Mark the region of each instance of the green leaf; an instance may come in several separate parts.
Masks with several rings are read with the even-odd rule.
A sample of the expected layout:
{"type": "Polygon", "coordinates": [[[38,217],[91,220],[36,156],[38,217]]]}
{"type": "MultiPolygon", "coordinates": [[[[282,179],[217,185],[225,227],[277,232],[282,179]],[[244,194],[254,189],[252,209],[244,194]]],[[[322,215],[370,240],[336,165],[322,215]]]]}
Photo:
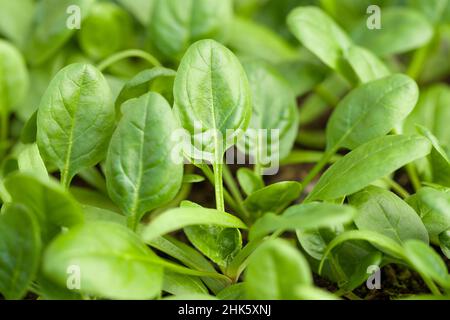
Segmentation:
{"type": "Polygon", "coordinates": [[[231,228],[224,228],[220,226],[203,225],[199,226],[184,227],[184,231],[189,240],[197,249],[214,262],[222,267],[226,267],[239,251],[241,249],[242,243],[241,233],[237,229],[231,228]]]}
{"type": "Polygon", "coordinates": [[[0,218],[0,263],[1,267],[0,278],[0,293],[7,299],[20,299],[24,297],[31,283],[34,279],[38,270],[40,257],[41,243],[39,232],[39,225],[34,216],[22,206],[15,204],[3,206],[0,218]]]}
{"type": "MultiPolygon", "coordinates": [[[[189,226],[184,228],[184,232],[191,243],[203,254],[221,267],[226,268],[228,264],[232,261],[235,256],[242,248],[242,237],[239,229],[231,228],[225,228],[220,226],[210,225],[198,225],[194,226],[189,226]]],[[[186,201],[181,204],[181,207],[202,208],[200,205],[186,201]]]]}
{"type": "Polygon", "coordinates": [[[30,25],[32,21],[35,5],[35,0],[19,0],[15,1],[5,0],[0,0],[0,8],[2,8],[0,15],[0,33],[13,41],[18,46],[22,47],[26,40],[30,25]]]}
{"type": "Polygon", "coordinates": [[[164,56],[178,60],[192,42],[206,38],[222,41],[226,39],[233,14],[231,0],[186,0],[180,3],[178,0],[155,0],[150,21],[149,30],[152,43],[164,56]]]}
{"type": "Polygon", "coordinates": [[[0,39],[0,114],[6,115],[10,111],[15,109],[20,102],[24,99],[28,89],[29,83],[29,77],[25,62],[20,52],[12,45],[4,40],[0,39]]]}
{"type": "Polygon", "coordinates": [[[174,70],[161,67],[155,67],[153,68],[142,71],[125,83],[118,96],[115,103],[116,107],[116,111],[124,102],[133,98],[138,98],[143,95],[151,91],[155,91],[154,88],[158,83],[158,81],[167,81],[167,88],[160,93],[169,101],[174,98],[166,96],[169,91],[172,96],[173,86],[173,80],[175,77],[176,73],[174,70]]]}
{"type": "Polygon", "coordinates": [[[123,211],[130,219],[131,226],[135,226],[145,213],[170,201],[175,197],[181,186],[183,174],[183,163],[181,157],[177,158],[173,150],[176,142],[172,138],[172,134],[178,127],[170,107],[163,97],[156,93],[149,93],[139,98],[128,101],[123,107],[124,114],[111,140],[106,161],[106,174],[107,186],[110,197],[123,211]]]}
{"type": "Polygon", "coordinates": [[[429,242],[428,233],[420,218],[414,210],[405,202],[391,192],[376,186],[369,186],[363,190],[349,197],[349,203],[358,209],[359,214],[354,219],[356,226],[361,230],[367,230],[377,232],[391,238],[401,244],[410,239],[422,240],[425,244],[429,242]]]}
{"type": "Polygon", "coordinates": [[[50,244],[45,253],[43,263],[43,269],[45,276],[61,285],[66,285],[70,279],[68,273],[69,268],[79,268],[80,276],[80,291],[84,293],[112,299],[150,299],[156,297],[161,291],[163,280],[163,268],[154,263],[156,256],[134,233],[116,223],[97,222],[79,226],[61,235],[50,244]]]}
{"type": "Polygon", "coordinates": [[[208,294],[208,290],[198,278],[191,276],[183,275],[168,271],[165,271],[164,273],[163,288],[162,286],[163,291],[167,292],[173,295],[196,294],[208,294]]]}
{"type": "Polygon", "coordinates": [[[182,125],[189,133],[194,146],[201,144],[202,157],[208,157],[207,153],[214,153],[215,157],[209,154],[209,160],[215,160],[223,155],[226,149],[235,143],[234,139],[247,129],[251,115],[250,92],[247,78],[243,69],[239,62],[232,52],[213,40],[201,40],[192,45],[182,59],[174,84],[174,96],[175,102],[174,109],[182,125]],[[195,140],[201,138],[199,142],[195,140]]]}
{"type": "Polygon", "coordinates": [[[445,256],[449,259],[450,259],[450,229],[443,232],[439,235],[439,241],[441,249],[445,256]]]}
{"type": "MultiPolygon", "coordinates": [[[[348,279],[341,285],[341,289],[347,292],[353,291],[360,286],[365,282],[366,282],[370,275],[368,272],[368,268],[373,266],[377,266],[381,268],[381,265],[383,261],[383,254],[378,251],[374,251],[365,254],[360,257],[358,256],[354,258],[353,262],[355,265],[354,269],[350,272],[346,272],[348,279]]],[[[350,250],[355,249],[351,247],[352,243],[348,243],[341,246],[341,253],[338,248],[338,253],[336,256],[340,263],[343,259],[352,259],[347,255],[343,255],[349,253],[350,250]]],[[[344,271],[347,268],[343,267],[344,271]]]]}
{"type": "Polygon", "coordinates": [[[384,63],[375,55],[370,51],[364,48],[357,46],[351,46],[345,55],[347,60],[350,65],[361,83],[365,83],[382,78],[389,76],[390,72],[384,63]]]}
{"type": "Polygon", "coordinates": [[[245,134],[238,143],[239,150],[252,156],[256,163],[268,167],[273,163],[277,163],[289,154],[294,144],[298,132],[299,122],[296,99],[294,94],[287,82],[276,69],[265,63],[258,61],[248,61],[243,64],[250,86],[252,97],[252,105],[253,107],[251,121],[245,134]]]}
{"type": "Polygon", "coordinates": [[[445,15],[445,11],[449,11],[449,4],[448,0],[408,0],[408,5],[424,15],[428,20],[434,24],[437,24],[441,22],[446,22],[444,21],[445,15]]]}
{"type": "Polygon", "coordinates": [[[38,65],[46,61],[62,47],[72,36],[76,30],[73,25],[77,18],[83,19],[89,15],[89,11],[95,0],[45,0],[37,2],[30,34],[25,49],[28,61],[33,65],[38,65]],[[72,6],[78,6],[80,15],[76,15],[75,11],[71,11],[67,13],[68,8],[72,6]]]}
{"type": "Polygon", "coordinates": [[[413,109],[418,99],[418,88],[415,82],[406,75],[396,74],[382,79],[369,82],[351,91],[338,105],[332,115],[327,124],[327,149],[335,149],[341,147],[352,149],[377,137],[385,135],[397,125],[401,123],[413,109]]]}
{"type": "MultiPolygon", "coordinates": [[[[16,113],[23,122],[32,121],[34,120],[30,119],[37,110],[41,99],[54,75],[67,64],[66,59],[67,52],[61,52],[52,59],[44,64],[29,69],[29,75],[30,81],[33,85],[29,87],[28,91],[24,100],[16,109],[16,113]]],[[[30,142],[36,142],[36,137],[35,139],[30,142]]]]}
{"type": "Polygon", "coordinates": [[[63,185],[67,187],[74,175],[84,168],[94,166],[104,158],[109,140],[114,126],[115,115],[110,90],[104,77],[95,67],[85,64],[72,64],[63,69],[54,77],[41,100],[37,117],[37,142],[43,158],[57,166],[61,173],[63,185]]]}
{"type": "Polygon", "coordinates": [[[450,193],[441,191],[429,187],[425,187],[420,189],[417,193],[408,199],[408,203],[416,210],[428,231],[432,243],[439,243],[438,237],[443,232],[450,229],[450,193]]]}
{"type": "Polygon", "coordinates": [[[351,88],[349,83],[343,78],[334,72],[333,74],[329,76],[319,84],[317,93],[309,96],[300,106],[300,125],[309,124],[317,120],[326,112],[330,110],[330,107],[337,105],[339,101],[336,97],[346,94],[351,88]],[[337,95],[335,97],[331,95],[337,95]],[[324,92],[324,94],[320,93],[324,92]]]}
{"type": "Polygon", "coordinates": [[[40,155],[39,150],[36,144],[26,145],[23,150],[19,154],[17,159],[20,172],[30,174],[43,181],[47,181],[49,179],[46,167],[40,155]]]}
{"type": "Polygon", "coordinates": [[[384,252],[396,258],[404,259],[404,248],[395,241],[388,237],[376,232],[365,230],[352,230],[343,233],[339,235],[330,242],[327,247],[323,255],[319,268],[319,274],[321,273],[325,260],[330,254],[334,248],[338,246],[347,241],[356,240],[364,240],[369,242],[373,245],[375,245],[379,248],[384,252]]]}
{"type": "Polygon", "coordinates": [[[183,177],[183,183],[191,184],[196,183],[202,182],[206,179],[204,178],[206,177],[195,174],[185,174],[183,177]]]}
{"type": "Polygon", "coordinates": [[[207,294],[199,294],[193,293],[191,294],[186,294],[171,296],[161,299],[162,300],[171,300],[190,301],[198,301],[215,300],[219,300],[215,297],[207,294]]]}
{"type": "Polygon", "coordinates": [[[360,146],[343,157],[330,167],[322,176],[308,197],[309,200],[330,200],[339,198],[356,192],[370,184],[378,179],[388,175],[406,164],[425,156],[430,152],[431,146],[426,138],[419,136],[394,135],[381,137],[370,141],[360,146]],[[383,163],[382,167],[379,163],[383,163]]]}
{"type": "Polygon", "coordinates": [[[292,46],[276,33],[268,27],[240,17],[234,17],[230,27],[231,29],[227,43],[227,45],[235,51],[239,56],[259,58],[275,64],[285,61],[296,59],[298,53],[292,46]]]}
{"type": "Polygon", "coordinates": [[[320,9],[316,7],[305,6],[294,9],[288,16],[287,21],[289,28],[296,38],[309,50],[317,56],[327,65],[331,68],[345,74],[348,72],[348,66],[343,56],[352,44],[348,36],[329,16],[320,9]]]}
{"type": "Polygon", "coordinates": [[[450,126],[448,126],[450,119],[450,108],[447,107],[450,103],[450,87],[443,84],[437,84],[421,91],[420,98],[417,105],[405,121],[404,128],[404,133],[412,134],[417,132],[416,125],[418,124],[428,128],[431,132],[445,148],[450,148],[450,126]]]}
{"type": "Polygon", "coordinates": [[[120,209],[114,204],[108,196],[99,192],[87,188],[77,187],[72,186],[69,190],[74,197],[80,204],[85,205],[97,207],[105,209],[118,213],[120,213],[120,209]]]}
{"type": "Polygon", "coordinates": [[[308,57],[304,58],[300,57],[295,60],[289,60],[279,63],[276,67],[288,82],[291,89],[297,97],[305,94],[311,91],[323,81],[324,81],[328,71],[326,67],[314,60],[310,62],[308,57]]]}
{"type": "Polygon", "coordinates": [[[433,34],[433,28],[421,13],[409,8],[393,7],[383,9],[381,15],[381,29],[368,29],[366,19],[362,19],[361,23],[355,28],[352,37],[356,43],[367,48],[379,56],[385,56],[404,53],[423,46],[430,40],[433,34]]]}
{"type": "Polygon", "coordinates": [[[36,281],[37,285],[37,290],[39,294],[39,299],[48,300],[82,300],[83,298],[79,293],[73,290],[68,289],[67,285],[63,286],[58,285],[53,282],[46,277],[40,272],[37,277],[36,281]]]}
{"type": "Polygon", "coordinates": [[[338,297],[332,294],[325,290],[315,287],[311,285],[300,285],[295,288],[295,296],[300,300],[340,300],[338,297]]]}
{"type": "Polygon", "coordinates": [[[261,177],[253,172],[253,171],[247,168],[239,168],[236,173],[239,184],[242,189],[245,193],[248,196],[258,190],[264,188],[264,183],[261,177]]]}
{"type": "Polygon", "coordinates": [[[302,187],[300,183],[292,181],[284,181],[269,185],[250,194],[244,203],[248,211],[252,212],[253,216],[255,219],[267,212],[279,213],[292,202],[297,199],[300,195],[302,187]]]}
{"type": "Polygon", "coordinates": [[[257,220],[250,230],[249,237],[250,241],[261,238],[270,233],[279,230],[295,230],[308,231],[324,227],[330,227],[351,222],[353,218],[356,214],[356,210],[349,206],[326,203],[313,202],[311,203],[296,205],[290,207],[280,216],[269,213],[257,220]]]}
{"type": "Polygon", "coordinates": [[[142,25],[147,26],[149,23],[151,18],[151,14],[152,10],[155,0],[118,0],[119,4],[120,4],[124,7],[132,14],[136,17],[136,18],[142,25]]]}
{"type": "Polygon", "coordinates": [[[45,181],[39,180],[32,176],[20,173],[15,173],[8,176],[5,180],[5,186],[12,198],[12,202],[21,204],[28,208],[36,217],[39,223],[44,242],[48,241],[55,235],[60,232],[61,227],[71,227],[81,223],[84,221],[83,213],[77,202],[53,180],[45,181]]]}
{"type": "Polygon", "coordinates": [[[82,27],[77,34],[78,38],[78,42],[82,50],[92,59],[97,60],[105,58],[113,54],[118,51],[125,49],[133,34],[133,21],[126,11],[113,3],[103,2],[95,2],[90,9],[89,14],[83,21],[82,27]]]}
{"type": "Polygon", "coordinates": [[[450,288],[450,277],[448,273],[447,266],[441,258],[432,248],[420,241],[414,240],[408,240],[404,245],[405,250],[405,254],[409,263],[422,275],[428,276],[445,288],[450,288]]]}
{"type": "Polygon", "coordinates": [[[216,210],[197,207],[185,207],[183,208],[177,208],[166,211],[153,219],[149,224],[142,228],[141,233],[142,238],[147,242],[160,236],[187,226],[198,225],[213,225],[231,228],[236,228],[247,229],[246,225],[241,220],[230,214],[216,210]]]}
{"type": "Polygon", "coordinates": [[[115,212],[102,208],[92,206],[88,205],[84,205],[82,206],[85,218],[86,223],[101,221],[108,222],[112,222],[117,223],[123,226],[126,226],[126,217],[115,212]]]}
{"type": "Polygon", "coordinates": [[[217,298],[221,300],[244,300],[245,298],[245,284],[243,283],[238,283],[231,285],[221,291],[217,294],[217,298]]]}
{"type": "Polygon", "coordinates": [[[244,279],[246,295],[246,299],[257,300],[263,300],[296,299],[295,288],[299,285],[312,285],[312,276],[307,262],[300,252],[284,240],[278,239],[264,243],[251,255],[244,279]]]}
{"type": "MultiPolygon", "coordinates": [[[[337,283],[341,291],[348,292],[353,290],[363,284],[368,277],[367,268],[372,265],[381,265],[382,254],[366,241],[355,240],[345,242],[335,248],[324,263],[321,271],[321,275],[329,280],[337,283]]],[[[314,231],[302,232],[297,231],[297,237],[304,250],[314,259],[308,259],[317,273],[319,266],[319,261],[323,258],[329,243],[339,235],[349,230],[352,230],[352,226],[346,226],[346,229],[342,226],[336,226],[332,228],[321,228],[314,231]]]]}
{"type": "MultiPolygon", "coordinates": [[[[169,236],[159,237],[146,242],[151,246],[160,251],[176,259],[185,265],[193,269],[206,272],[215,273],[215,269],[207,259],[196,250],[184,243],[169,236]]],[[[221,279],[206,277],[202,277],[202,279],[212,292],[217,293],[222,290],[230,283],[221,279]]]]}
{"type": "Polygon", "coordinates": [[[431,133],[431,131],[424,126],[420,125],[417,125],[418,132],[430,140],[433,148],[429,156],[432,174],[432,181],[446,186],[450,187],[450,150],[447,155],[447,152],[441,145],[437,138],[431,133]]]}
{"type": "Polygon", "coordinates": [[[366,22],[368,16],[364,16],[368,8],[372,4],[377,4],[379,5],[392,3],[392,1],[378,0],[361,0],[357,1],[349,0],[319,0],[321,7],[337,21],[341,25],[346,29],[350,29],[363,18],[366,22]]]}
{"type": "Polygon", "coordinates": [[[37,126],[37,112],[36,110],[26,122],[21,132],[20,139],[21,142],[25,144],[29,144],[34,143],[36,142],[37,126]]]}
{"type": "Polygon", "coordinates": [[[433,151],[431,152],[436,152],[438,156],[440,156],[442,162],[444,162],[448,164],[450,164],[449,156],[448,156],[446,152],[440,144],[436,136],[433,135],[431,131],[424,126],[423,126],[419,124],[417,126],[416,124],[417,130],[418,132],[425,137],[430,141],[433,147],[433,151]]]}

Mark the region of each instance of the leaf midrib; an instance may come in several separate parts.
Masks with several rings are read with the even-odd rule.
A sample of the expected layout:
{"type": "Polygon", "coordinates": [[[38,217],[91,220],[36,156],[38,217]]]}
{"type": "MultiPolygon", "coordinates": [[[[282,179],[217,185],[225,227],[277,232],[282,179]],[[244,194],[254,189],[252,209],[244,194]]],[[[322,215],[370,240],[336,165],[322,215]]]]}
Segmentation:
{"type": "MultiPolygon", "coordinates": [[[[87,66],[84,66],[82,73],[80,78],[81,82],[79,86],[79,90],[77,90],[76,99],[76,106],[73,117],[71,119],[69,135],[68,146],[66,153],[66,157],[63,170],[63,177],[66,177],[67,180],[71,178],[69,177],[70,171],[70,165],[72,157],[74,128],[76,124],[76,120],[77,114],[79,110],[79,106],[81,95],[87,76],[87,66]]],[[[64,106],[65,104],[63,96],[60,87],[58,87],[61,95],[61,99],[64,106]]]]}

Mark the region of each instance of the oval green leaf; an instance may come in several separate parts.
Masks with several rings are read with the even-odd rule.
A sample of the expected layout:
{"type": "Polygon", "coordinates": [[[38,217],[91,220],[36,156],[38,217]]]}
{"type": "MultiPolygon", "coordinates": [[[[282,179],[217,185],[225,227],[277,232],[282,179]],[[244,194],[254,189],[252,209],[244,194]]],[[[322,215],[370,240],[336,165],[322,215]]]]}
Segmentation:
{"type": "Polygon", "coordinates": [[[47,181],[43,181],[29,175],[20,173],[15,173],[8,176],[5,180],[5,186],[9,193],[13,202],[21,204],[28,208],[37,218],[44,241],[47,241],[60,232],[62,227],[69,228],[84,222],[84,216],[81,208],[74,198],[58,184],[52,180],[47,181]]]}
{"type": "Polygon", "coordinates": [[[179,59],[189,46],[194,42],[201,39],[208,38],[223,42],[227,36],[233,13],[231,0],[185,0],[181,2],[177,0],[155,0],[152,11],[152,16],[150,20],[149,30],[153,46],[164,55],[169,58],[175,59],[179,59]]]}
{"type": "Polygon", "coordinates": [[[174,198],[181,186],[183,175],[183,163],[181,157],[177,157],[173,150],[176,142],[172,138],[172,134],[178,127],[170,107],[163,97],[156,93],[149,93],[137,99],[132,99],[122,106],[124,114],[111,140],[106,161],[106,170],[107,188],[111,198],[131,220],[132,226],[142,218],[144,213],[166,203],[174,198]]]}
{"type": "Polygon", "coordinates": [[[414,49],[419,48],[427,43],[433,35],[433,27],[420,12],[414,10],[409,8],[393,7],[383,9],[381,14],[382,18],[382,27],[378,29],[368,29],[366,19],[362,19],[360,24],[355,28],[352,37],[356,43],[367,48],[379,56],[385,56],[404,53],[414,49]]]}
{"type": "Polygon", "coordinates": [[[285,181],[272,184],[256,191],[247,197],[247,199],[243,202],[246,207],[252,214],[255,219],[267,212],[279,213],[292,202],[297,199],[300,195],[302,187],[300,183],[293,181],[285,181]]]}
{"type": "Polygon", "coordinates": [[[2,208],[2,213],[0,216],[0,263],[1,267],[0,278],[0,293],[7,299],[22,299],[26,293],[31,283],[34,279],[38,271],[41,252],[41,242],[39,230],[39,225],[36,218],[24,207],[17,204],[12,204],[2,208]]]}
{"type": "MultiPolygon", "coordinates": [[[[250,119],[251,113],[250,92],[247,78],[241,64],[230,50],[213,40],[201,40],[192,45],[186,53],[182,60],[177,73],[174,86],[174,98],[175,102],[174,109],[182,125],[189,133],[193,142],[198,138],[202,139],[192,144],[196,146],[201,144],[203,156],[208,152],[221,156],[226,149],[235,143],[235,138],[239,136],[247,129],[250,119]]],[[[210,161],[215,159],[212,154],[210,161]]]]}
{"type": "Polygon", "coordinates": [[[109,87],[103,75],[93,66],[86,64],[73,64],[64,68],[54,77],[42,98],[38,111],[37,120],[37,142],[43,158],[56,165],[61,172],[63,186],[68,186],[74,175],[84,168],[94,166],[104,158],[109,140],[113,130],[115,118],[115,114],[109,87]]]}
{"type": "Polygon", "coordinates": [[[304,284],[307,285],[312,285],[312,275],[306,260],[299,251],[289,244],[286,240],[276,239],[265,243],[258,248],[251,256],[245,274],[244,282],[246,295],[246,299],[259,300],[282,300],[297,299],[295,291],[296,286],[304,284]]]}
{"type": "Polygon", "coordinates": [[[163,280],[163,268],[153,263],[156,256],[134,233],[116,223],[96,222],[79,226],[60,236],[51,243],[44,254],[43,263],[43,271],[45,275],[59,285],[64,286],[71,279],[68,275],[68,270],[72,270],[74,276],[77,269],[80,277],[80,291],[84,293],[112,299],[150,299],[156,297],[161,291],[163,280]]]}
{"type": "Polygon", "coordinates": [[[330,167],[322,176],[308,197],[309,200],[330,200],[339,198],[356,192],[378,179],[383,177],[391,173],[410,162],[425,156],[431,151],[431,145],[426,138],[419,136],[392,135],[378,138],[370,141],[360,146],[343,157],[330,167]]]}
{"type": "Polygon", "coordinates": [[[422,221],[415,211],[405,202],[393,193],[380,187],[370,186],[363,190],[349,197],[349,203],[358,209],[359,214],[354,219],[356,226],[361,230],[367,230],[377,232],[391,238],[401,244],[410,239],[416,239],[428,244],[429,240],[428,233],[422,221]]]}
{"type": "Polygon", "coordinates": [[[406,75],[396,74],[384,78],[367,83],[353,90],[339,103],[328,122],[326,131],[327,139],[327,149],[334,149],[342,147],[353,149],[362,144],[370,140],[386,134],[405,119],[415,106],[418,98],[419,91],[416,83],[406,75]]]}
{"type": "Polygon", "coordinates": [[[5,114],[14,109],[25,97],[29,83],[29,77],[25,62],[21,54],[14,46],[7,42],[0,39],[0,113],[5,114]]]}

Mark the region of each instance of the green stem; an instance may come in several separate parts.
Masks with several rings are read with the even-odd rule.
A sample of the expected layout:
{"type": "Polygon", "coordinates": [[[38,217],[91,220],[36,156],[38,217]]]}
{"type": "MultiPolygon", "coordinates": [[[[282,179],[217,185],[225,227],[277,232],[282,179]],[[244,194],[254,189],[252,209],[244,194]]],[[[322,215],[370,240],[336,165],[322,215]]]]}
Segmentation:
{"type": "Polygon", "coordinates": [[[241,273],[245,267],[247,259],[259,246],[265,239],[259,239],[254,241],[251,241],[244,246],[240,252],[236,255],[232,261],[228,266],[226,270],[226,275],[232,279],[234,283],[237,281],[241,273]]]}
{"type": "Polygon", "coordinates": [[[70,186],[71,180],[70,176],[69,178],[69,174],[68,170],[64,169],[61,172],[61,184],[65,190],[68,190],[70,186]]]}
{"type": "MultiPolygon", "coordinates": [[[[234,212],[238,213],[241,218],[243,218],[243,214],[239,209],[236,203],[232,197],[227,190],[223,190],[224,199],[225,201],[231,208],[234,212]]],[[[211,169],[207,165],[203,164],[195,164],[198,168],[202,170],[203,173],[210,183],[214,185],[214,174],[211,169]]]]}
{"type": "Polygon", "coordinates": [[[338,144],[331,149],[325,152],[320,160],[313,168],[308,174],[302,182],[303,188],[304,189],[309,185],[316,176],[329,162],[333,157],[339,148],[338,144]]]}
{"type": "Polygon", "coordinates": [[[98,171],[96,167],[92,167],[81,170],[78,174],[82,179],[90,185],[96,188],[96,189],[104,194],[107,194],[106,183],[105,179],[104,178],[100,172],[98,171]]]}
{"type": "Polygon", "coordinates": [[[339,98],[338,98],[333,94],[324,86],[321,84],[320,84],[314,89],[314,93],[315,93],[325,102],[329,105],[329,106],[334,107],[339,103],[339,98]]]}
{"type": "Polygon", "coordinates": [[[416,80],[418,79],[422,71],[428,55],[429,49],[430,44],[426,45],[426,46],[422,47],[415,52],[412,59],[411,64],[410,64],[406,73],[409,76],[413,79],[416,80]]]}
{"type": "Polygon", "coordinates": [[[247,221],[250,216],[247,210],[244,205],[242,196],[240,191],[226,163],[223,167],[223,177],[226,185],[230,191],[236,203],[240,210],[244,213],[245,217],[245,222],[249,222],[247,221]]]}
{"type": "Polygon", "coordinates": [[[220,160],[213,164],[214,180],[215,193],[216,203],[216,208],[217,210],[225,212],[223,189],[223,176],[222,178],[223,170],[223,165],[220,160]]]}
{"type": "Polygon", "coordinates": [[[137,222],[136,219],[135,214],[130,215],[127,219],[127,226],[130,230],[135,231],[136,231],[137,226],[137,222]]]}
{"type": "Polygon", "coordinates": [[[439,296],[443,295],[442,294],[434,282],[427,276],[419,272],[419,273],[427,286],[429,288],[433,295],[439,296]]]}
{"type": "Polygon", "coordinates": [[[324,149],[326,145],[326,136],[324,131],[320,130],[303,130],[303,129],[299,131],[299,132],[296,139],[296,142],[303,146],[310,147],[308,148],[324,149]]]}
{"type": "Polygon", "coordinates": [[[127,50],[120,52],[119,52],[107,58],[98,64],[97,68],[101,71],[103,71],[110,66],[115,63],[121,60],[133,57],[136,57],[141,58],[149,62],[151,65],[156,66],[161,66],[161,64],[155,57],[148,53],[144,51],[137,49],[129,49],[131,50],[127,50]]]}
{"type": "Polygon", "coordinates": [[[254,173],[259,176],[261,176],[262,170],[262,168],[260,164],[258,163],[260,162],[258,162],[254,164],[254,173]]]}
{"type": "Polygon", "coordinates": [[[432,47],[438,38],[438,32],[434,29],[434,34],[431,40],[424,46],[416,50],[408,67],[406,74],[412,78],[412,79],[417,80],[420,76],[422,72],[427,59],[432,47]]]}
{"type": "Polygon", "coordinates": [[[383,179],[383,180],[388,183],[390,187],[404,199],[408,198],[410,195],[408,191],[402,187],[402,186],[392,179],[387,177],[383,179]]]}
{"type": "Polygon", "coordinates": [[[235,257],[228,267],[227,266],[226,272],[227,276],[228,276],[235,281],[237,281],[241,273],[245,268],[249,257],[254,251],[257,248],[265,241],[269,240],[273,240],[279,237],[279,236],[285,231],[281,229],[276,231],[268,237],[261,239],[256,239],[248,243],[235,257]]]}
{"type": "Polygon", "coordinates": [[[410,179],[412,185],[415,191],[418,191],[421,187],[421,182],[418,176],[415,165],[412,163],[410,163],[405,166],[407,173],[410,179]]]}

